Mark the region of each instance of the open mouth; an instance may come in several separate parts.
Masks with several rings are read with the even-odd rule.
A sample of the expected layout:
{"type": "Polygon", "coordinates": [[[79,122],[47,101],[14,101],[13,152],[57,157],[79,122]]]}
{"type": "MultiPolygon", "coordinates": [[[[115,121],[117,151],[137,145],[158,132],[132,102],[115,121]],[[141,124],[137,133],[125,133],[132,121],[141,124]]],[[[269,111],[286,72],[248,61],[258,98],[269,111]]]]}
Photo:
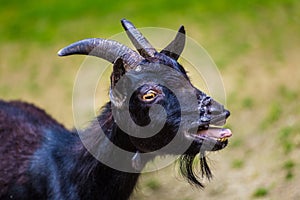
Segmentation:
{"type": "Polygon", "coordinates": [[[232,136],[232,133],[230,129],[221,127],[219,126],[225,124],[225,120],[222,121],[224,122],[215,123],[212,125],[209,124],[197,126],[193,126],[193,128],[190,128],[186,136],[187,137],[198,143],[201,143],[201,151],[216,151],[222,149],[226,147],[228,143],[228,139],[232,136]]]}
{"type": "Polygon", "coordinates": [[[198,132],[194,133],[193,133],[190,135],[196,139],[208,140],[206,139],[212,140],[218,142],[225,142],[229,139],[228,138],[232,136],[231,130],[226,128],[213,127],[209,127],[206,129],[201,129],[196,131],[198,132]]]}

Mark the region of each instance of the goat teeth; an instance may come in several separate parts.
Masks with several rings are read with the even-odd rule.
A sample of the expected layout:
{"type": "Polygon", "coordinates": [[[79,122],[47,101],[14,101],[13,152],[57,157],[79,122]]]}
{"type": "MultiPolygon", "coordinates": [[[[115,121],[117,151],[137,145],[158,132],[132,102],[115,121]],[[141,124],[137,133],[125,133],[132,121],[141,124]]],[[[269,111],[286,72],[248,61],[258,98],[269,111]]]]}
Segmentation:
{"type": "Polygon", "coordinates": [[[225,137],[223,138],[218,138],[217,141],[221,142],[225,142],[228,138],[229,137],[225,137]]]}

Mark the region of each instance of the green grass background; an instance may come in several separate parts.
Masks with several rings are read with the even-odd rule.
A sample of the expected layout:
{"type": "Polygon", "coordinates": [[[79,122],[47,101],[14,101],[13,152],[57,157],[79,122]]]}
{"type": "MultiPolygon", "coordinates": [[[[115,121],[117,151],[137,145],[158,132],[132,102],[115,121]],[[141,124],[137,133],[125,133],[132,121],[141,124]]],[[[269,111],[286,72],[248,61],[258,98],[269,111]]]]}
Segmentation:
{"type": "MultiPolygon", "coordinates": [[[[81,56],[61,59],[56,56],[57,50],[76,40],[92,37],[109,37],[122,31],[119,20],[125,18],[132,20],[137,27],[162,27],[176,30],[181,24],[185,25],[188,34],[205,48],[216,63],[223,78],[227,97],[227,106],[232,113],[227,126],[233,130],[233,136],[228,147],[224,151],[209,154],[215,177],[211,182],[205,181],[207,186],[205,190],[199,190],[190,186],[177,174],[174,166],[143,176],[132,199],[251,199],[300,199],[300,133],[299,129],[300,111],[300,56],[300,0],[267,0],[263,1],[253,0],[237,1],[233,0],[221,1],[216,0],[206,1],[202,0],[180,1],[155,0],[149,1],[98,1],[86,0],[60,1],[54,0],[36,1],[38,0],[26,1],[11,0],[1,2],[0,9],[0,97],[7,100],[19,99],[31,102],[46,109],[50,114],[70,128],[73,126],[72,109],[72,90],[77,71],[85,57],[81,56]]],[[[100,95],[107,96],[107,84],[105,86],[100,95]]],[[[104,103],[99,102],[99,107],[104,103]]]]}

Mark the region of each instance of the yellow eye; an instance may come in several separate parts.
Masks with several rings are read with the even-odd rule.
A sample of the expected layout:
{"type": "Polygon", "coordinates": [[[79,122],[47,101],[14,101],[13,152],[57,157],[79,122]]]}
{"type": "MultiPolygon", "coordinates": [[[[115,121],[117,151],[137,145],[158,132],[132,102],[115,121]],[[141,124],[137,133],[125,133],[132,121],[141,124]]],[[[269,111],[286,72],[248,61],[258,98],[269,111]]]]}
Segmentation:
{"type": "Polygon", "coordinates": [[[151,90],[149,90],[148,92],[147,90],[147,94],[146,92],[142,97],[143,100],[146,101],[151,101],[156,97],[157,93],[155,91],[151,90]]]}

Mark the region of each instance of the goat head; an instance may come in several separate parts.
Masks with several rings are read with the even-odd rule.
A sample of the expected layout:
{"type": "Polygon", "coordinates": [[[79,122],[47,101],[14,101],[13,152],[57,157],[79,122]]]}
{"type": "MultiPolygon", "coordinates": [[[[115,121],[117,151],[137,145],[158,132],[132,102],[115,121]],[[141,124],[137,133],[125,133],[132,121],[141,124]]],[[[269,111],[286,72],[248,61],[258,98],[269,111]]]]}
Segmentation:
{"type": "MultiPolygon", "coordinates": [[[[180,168],[182,173],[190,182],[202,187],[202,185],[197,179],[193,167],[193,162],[196,155],[200,152],[201,169],[203,174],[210,178],[212,176],[205,158],[205,152],[223,149],[228,143],[227,139],[232,135],[231,130],[220,127],[224,125],[230,112],[212,98],[193,86],[183,66],[177,62],[184,47],[185,43],[185,31],[183,25],[179,30],[175,38],[166,48],[158,53],[147,40],[134,26],[131,22],[124,19],[121,22],[127,34],[138,52],[131,49],[126,46],[121,44],[116,41],[97,38],[83,40],[72,44],[58,52],[59,56],[64,56],[74,54],[81,54],[95,56],[105,59],[113,64],[113,71],[111,77],[110,97],[114,119],[119,128],[124,132],[129,135],[130,140],[138,152],[143,153],[152,152],[157,155],[170,154],[180,154],[180,168]]],[[[137,154],[134,158],[135,160],[140,156],[137,154]]],[[[139,166],[139,162],[135,162],[135,166],[139,166]]]]}

